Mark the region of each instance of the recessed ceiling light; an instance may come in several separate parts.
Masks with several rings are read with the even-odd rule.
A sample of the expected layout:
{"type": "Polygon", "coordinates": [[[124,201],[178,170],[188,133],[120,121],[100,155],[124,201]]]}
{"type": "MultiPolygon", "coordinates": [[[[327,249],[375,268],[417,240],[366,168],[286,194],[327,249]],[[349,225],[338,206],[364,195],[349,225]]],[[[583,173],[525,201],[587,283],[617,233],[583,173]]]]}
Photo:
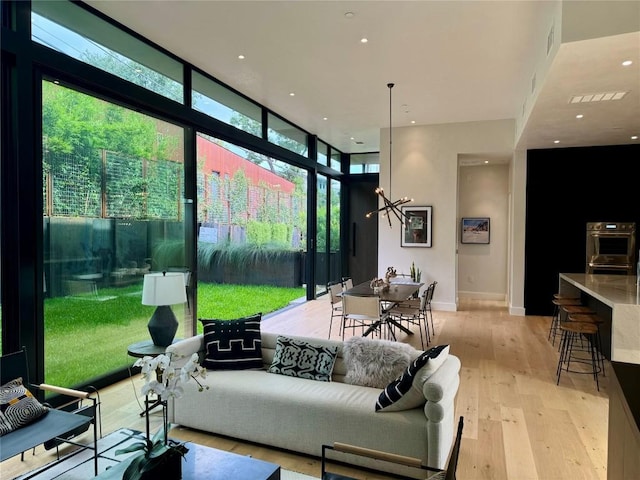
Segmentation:
{"type": "Polygon", "coordinates": [[[560,142],[560,140],[554,140],[553,144],[554,143],[555,144],[559,144],[560,142]]]}
{"type": "Polygon", "coordinates": [[[581,119],[585,116],[583,114],[579,114],[577,115],[576,116],[577,119],[581,119]]]}
{"type": "Polygon", "coordinates": [[[415,124],[417,122],[415,120],[411,120],[411,124],[415,124]]]}
{"type": "Polygon", "coordinates": [[[294,92],[290,92],[289,95],[290,96],[292,97],[296,95],[295,94],[294,92]]]}
{"type": "Polygon", "coordinates": [[[324,121],[328,120],[328,117],[323,117],[323,120],[326,120],[324,121]]]}
{"type": "Polygon", "coordinates": [[[364,44],[364,43],[368,43],[368,39],[366,38],[361,38],[360,42],[364,44]]]}
{"type": "Polygon", "coordinates": [[[638,136],[636,135],[634,135],[630,137],[632,140],[637,140],[638,138],[638,136]]]}
{"type": "Polygon", "coordinates": [[[487,160],[485,160],[484,163],[487,164],[490,162],[487,160]]]}
{"type": "Polygon", "coordinates": [[[238,59],[242,59],[241,60],[245,59],[245,56],[241,54],[239,56],[238,54],[238,59]]]}
{"type": "Polygon", "coordinates": [[[625,60],[627,61],[623,61],[622,64],[624,66],[629,66],[633,64],[634,63],[630,60],[625,60]]]}
{"type": "Polygon", "coordinates": [[[354,17],[355,15],[355,13],[353,12],[347,12],[343,15],[347,18],[350,19],[354,17]]]}

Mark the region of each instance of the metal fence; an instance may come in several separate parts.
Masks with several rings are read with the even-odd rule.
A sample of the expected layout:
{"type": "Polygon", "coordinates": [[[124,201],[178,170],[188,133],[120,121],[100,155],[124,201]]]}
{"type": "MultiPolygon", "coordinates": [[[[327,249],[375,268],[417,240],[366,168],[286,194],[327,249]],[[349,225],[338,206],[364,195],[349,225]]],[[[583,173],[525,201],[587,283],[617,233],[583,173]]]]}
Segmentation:
{"type": "Polygon", "coordinates": [[[86,149],[85,151],[69,153],[44,152],[43,183],[44,187],[43,210],[46,216],[147,219],[165,219],[180,220],[183,214],[181,205],[183,168],[181,163],[165,160],[149,160],[122,155],[103,149],[86,149]]]}

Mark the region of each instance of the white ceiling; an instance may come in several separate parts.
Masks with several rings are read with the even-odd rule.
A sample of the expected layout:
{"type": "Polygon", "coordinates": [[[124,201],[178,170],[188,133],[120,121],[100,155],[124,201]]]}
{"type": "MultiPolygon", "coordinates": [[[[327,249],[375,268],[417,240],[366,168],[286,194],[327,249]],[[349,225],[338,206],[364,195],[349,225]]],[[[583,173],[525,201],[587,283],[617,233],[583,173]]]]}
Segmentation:
{"type": "MultiPolygon", "coordinates": [[[[380,129],[389,127],[389,82],[396,83],[392,91],[392,121],[393,127],[430,124],[518,118],[531,85],[533,60],[547,34],[557,2],[545,1],[171,1],[125,1],[91,0],[87,3],[320,138],[346,153],[378,151],[380,129]]],[[[562,44],[548,76],[535,87],[541,89],[521,140],[520,148],[543,148],[634,143],[630,136],[640,134],[640,32],[562,44]],[[629,91],[622,100],[575,105],[567,103],[571,95],[614,91],[629,91]],[[631,67],[621,67],[622,60],[633,59],[631,67]],[[586,116],[578,122],[574,116],[579,112],[586,116]]]]}

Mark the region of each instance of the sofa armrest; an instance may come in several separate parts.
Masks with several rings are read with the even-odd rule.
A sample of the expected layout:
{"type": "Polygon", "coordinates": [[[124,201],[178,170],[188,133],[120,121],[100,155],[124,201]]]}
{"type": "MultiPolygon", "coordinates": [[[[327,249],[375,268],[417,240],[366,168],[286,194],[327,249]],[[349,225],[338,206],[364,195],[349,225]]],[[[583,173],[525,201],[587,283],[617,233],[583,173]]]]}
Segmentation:
{"type": "Polygon", "coordinates": [[[440,402],[446,396],[448,392],[457,392],[457,388],[459,383],[459,373],[461,366],[459,358],[454,355],[449,355],[445,361],[438,369],[423,385],[423,393],[428,402],[440,402]]]}
{"type": "Polygon", "coordinates": [[[423,384],[423,393],[427,401],[424,407],[424,412],[427,419],[428,464],[437,468],[444,468],[455,435],[454,419],[455,399],[460,383],[459,373],[461,366],[459,358],[453,355],[449,355],[446,360],[430,378],[423,384]]]}
{"type": "Polygon", "coordinates": [[[167,347],[166,353],[174,355],[178,358],[190,358],[195,353],[201,353],[204,349],[203,336],[202,334],[184,339],[172,344],[167,347]]]}

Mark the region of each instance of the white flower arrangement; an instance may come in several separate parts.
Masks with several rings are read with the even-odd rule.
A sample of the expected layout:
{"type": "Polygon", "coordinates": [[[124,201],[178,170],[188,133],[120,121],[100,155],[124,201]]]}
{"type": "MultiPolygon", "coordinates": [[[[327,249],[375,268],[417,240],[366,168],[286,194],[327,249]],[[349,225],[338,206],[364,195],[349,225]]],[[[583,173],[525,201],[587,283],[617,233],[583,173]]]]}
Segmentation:
{"type": "Polygon", "coordinates": [[[180,398],[184,392],[182,385],[193,379],[198,385],[198,391],[209,389],[209,385],[204,385],[198,381],[197,377],[206,378],[206,369],[198,364],[199,358],[197,353],[194,353],[188,361],[181,367],[177,368],[172,365],[171,357],[165,353],[154,357],[148,356],[139,359],[134,363],[134,367],[141,367],[141,374],[145,382],[141,390],[142,395],[146,396],[150,394],[154,394],[164,401],[170,398],[180,398]]]}

